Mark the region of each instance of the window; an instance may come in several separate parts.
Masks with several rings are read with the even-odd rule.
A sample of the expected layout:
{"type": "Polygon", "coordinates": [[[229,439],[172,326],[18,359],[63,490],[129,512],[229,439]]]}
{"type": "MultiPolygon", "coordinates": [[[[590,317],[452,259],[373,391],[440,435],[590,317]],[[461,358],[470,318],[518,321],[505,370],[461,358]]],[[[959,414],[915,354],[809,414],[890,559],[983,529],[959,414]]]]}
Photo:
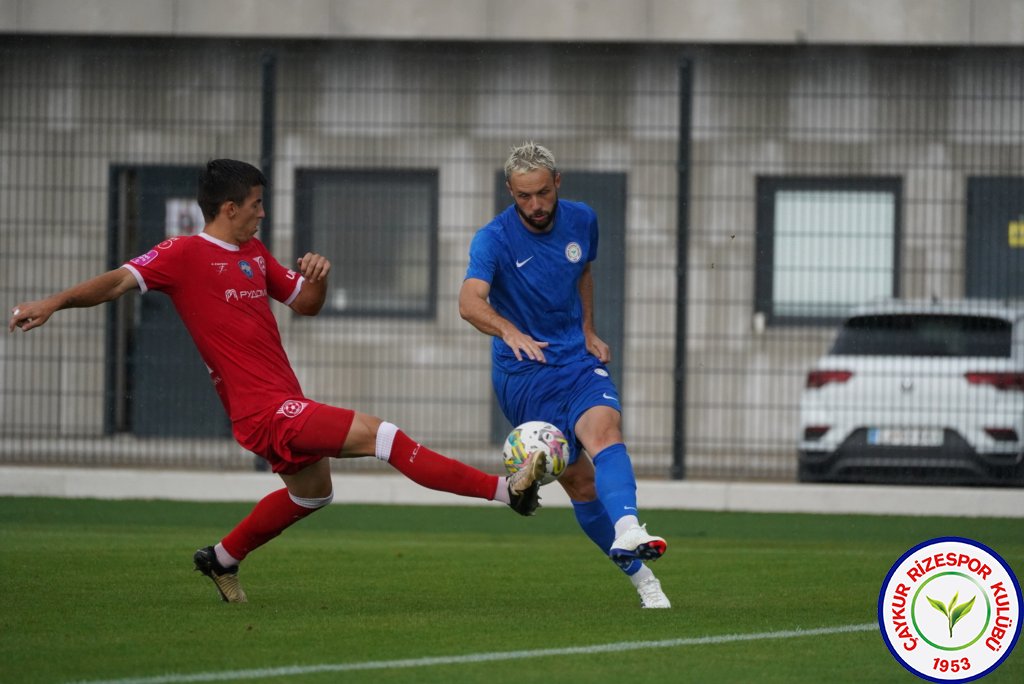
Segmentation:
{"type": "Polygon", "coordinates": [[[815,324],[836,323],[844,317],[854,305],[881,298],[898,296],[897,268],[899,263],[901,184],[896,178],[759,178],[757,185],[757,218],[755,299],[756,309],[771,324],[815,324]]]}
{"type": "Polygon", "coordinates": [[[301,169],[296,171],[296,251],[298,255],[313,251],[327,256],[332,262],[329,290],[323,312],[351,316],[384,316],[433,318],[436,310],[438,238],[438,174],[435,170],[421,171],[367,169],[345,170],[317,170],[301,169]]]}
{"type": "Polygon", "coordinates": [[[992,357],[1009,358],[1011,354],[1012,325],[1009,321],[983,316],[954,315],[899,314],[895,315],[868,315],[852,317],[842,328],[830,353],[836,355],[927,356],[947,357],[992,357]]]}

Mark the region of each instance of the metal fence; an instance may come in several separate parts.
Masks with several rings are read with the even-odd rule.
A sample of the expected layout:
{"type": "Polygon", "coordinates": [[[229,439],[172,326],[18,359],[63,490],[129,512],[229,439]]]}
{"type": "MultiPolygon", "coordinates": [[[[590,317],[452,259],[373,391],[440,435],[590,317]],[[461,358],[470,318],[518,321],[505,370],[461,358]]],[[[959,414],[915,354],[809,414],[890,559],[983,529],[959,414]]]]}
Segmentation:
{"type": "MultiPolygon", "coordinates": [[[[800,403],[821,404],[805,386],[809,370],[828,350],[843,316],[860,304],[891,298],[906,300],[1011,300],[1024,295],[1020,277],[1024,252],[1011,235],[1024,210],[1024,60],[1009,51],[856,49],[838,50],[808,48],[713,51],[694,57],[690,168],[692,177],[688,240],[686,455],[690,473],[769,477],[793,472],[794,453],[805,436],[800,403]],[[970,187],[988,189],[971,197],[970,187]]],[[[1024,408],[1018,393],[961,397],[958,388],[929,408],[907,390],[901,404],[935,416],[931,427],[944,428],[940,414],[953,409],[963,420],[979,421],[1009,402],[1009,420],[1019,434],[1024,408]]],[[[885,406],[886,394],[860,399],[835,395],[830,410],[848,420],[898,422],[896,415],[867,419],[863,403],[885,406]]],[[[994,445],[980,437],[1013,463],[1020,463],[1021,443],[994,445]]],[[[937,381],[947,368],[937,361],[924,373],[928,382],[937,381]]],[[[908,369],[889,367],[896,380],[908,369]]],[[[836,414],[816,418],[830,424],[836,414]]],[[[888,450],[876,452],[884,465],[888,450]]]]}
{"type": "MultiPolygon", "coordinates": [[[[457,298],[472,236],[505,202],[497,175],[510,144],[532,138],[554,150],[567,182],[564,195],[601,205],[602,249],[598,263],[599,331],[616,342],[614,370],[622,391],[627,442],[639,475],[657,477],[793,479],[800,436],[799,402],[808,369],[827,346],[846,307],[875,295],[958,298],[969,293],[967,191],[971,179],[1023,177],[1022,61],[1009,51],[713,48],[683,51],[663,46],[446,44],[5,38],[0,44],[0,287],[7,305],[50,293],[134,257],[167,234],[192,230],[187,181],[207,159],[224,156],[259,163],[272,181],[262,238],[286,265],[307,247],[328,253],[337,266],[327,313],[308,321],[278,311],[285,345],[309,396],[388,418],[437,450],[490,470],[498,469],[487,340],[458,317],[457,298]],[[870,193],[892,212],[887,231],[843,246],[840,234],[787,233],[777,212],[805,192],[870,193]]],[[[148,303],[161,295],[130,295],[115,306],[60,312],[44,329],[0,340],[0,462],[251,468],[254,460],[231,442],[197,360],[148,303]]]]}

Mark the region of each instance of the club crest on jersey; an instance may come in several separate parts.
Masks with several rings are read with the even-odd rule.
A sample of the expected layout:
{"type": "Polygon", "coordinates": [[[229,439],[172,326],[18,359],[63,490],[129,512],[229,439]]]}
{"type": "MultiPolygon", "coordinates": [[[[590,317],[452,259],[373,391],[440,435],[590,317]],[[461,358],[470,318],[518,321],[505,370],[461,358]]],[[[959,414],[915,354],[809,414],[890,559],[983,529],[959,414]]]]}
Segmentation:
{"type": "Polygon", "coordinates": [[[582,250],[580,246],[577,242],[570,242],[565,249],[565,256],[570,263],[578,263],[582,257],[582,250]]]}
{"type": "Polygon", "coordinates": [[[242,260],[237,263],[242,272],[246,277],[251,279],[253,276],[253,270],[251,266],[248,261],[242,260]]]}
{"type": "Polygon", "coordinates": [[[304,409],[308,406],[308,402],[304,402],[296,400],[286,400],[279,408],[276,413],[284,416],[288,418],[293,418],[302,413],[304,409]]]}

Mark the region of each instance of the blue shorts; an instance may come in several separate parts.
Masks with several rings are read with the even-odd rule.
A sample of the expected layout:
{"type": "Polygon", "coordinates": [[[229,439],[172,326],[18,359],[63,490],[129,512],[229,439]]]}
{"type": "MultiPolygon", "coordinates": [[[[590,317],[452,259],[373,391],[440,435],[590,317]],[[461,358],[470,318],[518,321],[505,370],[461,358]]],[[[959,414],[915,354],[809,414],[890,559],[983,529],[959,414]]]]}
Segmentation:
{"type": "Polygon", "coordinates": [[[576,362],[562,366],[551,366],[539,363],[530,364],[526,370],[512,374],[493,368],[492,380],[498,402],[504,414],[513,426],[532,420],[543,420],[559,428],[565,435],[570,448],[569,463],[575,462],[581,446],[575,436],[574,427],[581,416],[589,409],[596,406],[607,406],[621,412],[618,392],[605,366],[594,356],[590,355],[576,362]]]}

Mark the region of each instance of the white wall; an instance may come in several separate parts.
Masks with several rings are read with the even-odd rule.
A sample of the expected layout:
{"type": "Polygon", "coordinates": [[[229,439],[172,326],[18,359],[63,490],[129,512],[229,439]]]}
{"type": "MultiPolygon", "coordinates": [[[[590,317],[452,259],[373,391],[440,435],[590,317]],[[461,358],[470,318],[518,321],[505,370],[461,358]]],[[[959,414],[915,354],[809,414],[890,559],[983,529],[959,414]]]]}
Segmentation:
{"type": "Polygon", "coordinates": [[[1024,0],[717,0],[381,0],[0,0],[0,33],[133,35],[426,40],[554,41],[680,43],[857,44],[896,45],[1024,45],[1024,0]]]}

